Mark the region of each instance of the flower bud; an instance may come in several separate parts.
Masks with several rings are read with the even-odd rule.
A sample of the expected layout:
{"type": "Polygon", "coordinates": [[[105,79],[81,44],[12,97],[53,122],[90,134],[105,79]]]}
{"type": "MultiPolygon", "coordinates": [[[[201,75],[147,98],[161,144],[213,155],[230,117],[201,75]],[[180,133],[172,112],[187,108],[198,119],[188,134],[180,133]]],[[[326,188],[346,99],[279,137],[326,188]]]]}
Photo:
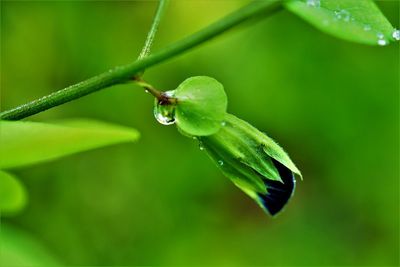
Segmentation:
{"type": "Polygon", "coordinates": [[[295,183],[294,173],[302,177],[300,172],[283,149],[274,141],[265,134],[246,122],[230,114],[227,114],[223,123],[223,127],[215,134],[198,138],[210,157],[228,178],[237,186],[253,199],[266,211],[272,215],[277,214],[285,205],[293,194],[295,183]]]}

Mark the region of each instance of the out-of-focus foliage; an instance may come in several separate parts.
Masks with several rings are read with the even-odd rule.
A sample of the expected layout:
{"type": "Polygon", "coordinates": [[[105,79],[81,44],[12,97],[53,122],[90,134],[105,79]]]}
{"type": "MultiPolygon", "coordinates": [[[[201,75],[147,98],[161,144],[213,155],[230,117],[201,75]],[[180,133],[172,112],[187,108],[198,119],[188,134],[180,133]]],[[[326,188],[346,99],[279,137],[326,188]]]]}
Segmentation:
{"type": "Polygon", "coordinates": [[[14,214],[17,212],[22,210],[25,206],[27,201],[27,197],[26,190],[20,181],[13,175],[3,171],[0,171],[0,215],[1,217],[14,214]]]}
{"type": "Polygon", "coordinates": [[[65,120],[56,124],[22,121],[0,121],[0,139],[2,143],[0,147],[0,168],[11,168],[24,166],[57,158],[67,155],[108,145],[137,140],[139,134],[136,130],[103,122],[84,119],[73,119],[71,120],[65,120]]]}
{"type": "MultiPolygon", "coordinates": [[[[271,136],[287,151],[304,176],[304,182],[298,182],[295,194],[283,213],[274,220],[269,217],[225,178],[191,139],[182,137],[174,127],[162,126],[154,120],[152,112],[153,100],[139,88],[131,84],[118,85],[30,118],[39,121],[77,117],[88,117],[137,128],[143,134],[140,141],[82,153],[64,159],[19,170],[17,174],[22,179],[30,194],[30,202],[22,215],[1,221],[18,226],[36,237],[54,255],[68,265],[340,265],[399,265],[399,140],[398,44],[381,47],[366,46],[337,39],[318,31],[289,12],[283,11],[248,28],[233,31],[191,52],[148,70],[144,78],[161,90],[172,90],[187,77],[202,75],[214,77],[223,84],[229,99],[228,111],[237,115],[271,136]]],[[[155,2],[102,1],[32,2],[3,1],[1,21],[1,71],[2,109],[10,108],[82,80],[114,66],[135,59],[140,51],[156,6],[155,2]]],[[[154,51],[202,27],[242,5],[244,1],[172,1],[155,40],[154,51]]],[[[399,3],[395,1],[378,1],[382,11],[397,28],[399,3]]]]}
{"type": "Polygon", "coordinates": [[[0,245],[1,250],[0,265],[5,266],[60,266],[59,262],[47,250],[47,249],[34,238],[24,231],[19,229],[3,223],[1,226],[1,230],[0,245]]]}
{"type": "Polygon", "coordinates": [[[396,41],[393,37],[395,30],[391,24],[377,6],[373,0],[291,0],[286,3],[287,8],[321,30],[343,39],[373,45],[387,45],[389,42],[396,41]]]}

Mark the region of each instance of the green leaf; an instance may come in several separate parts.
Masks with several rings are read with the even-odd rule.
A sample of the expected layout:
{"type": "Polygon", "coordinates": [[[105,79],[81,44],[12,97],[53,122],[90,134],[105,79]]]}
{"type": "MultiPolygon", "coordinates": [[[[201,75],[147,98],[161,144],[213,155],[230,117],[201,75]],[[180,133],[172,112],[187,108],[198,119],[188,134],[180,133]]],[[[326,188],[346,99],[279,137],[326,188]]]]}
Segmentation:
{"type": "Polygon", "coordinates": [[[33,266],[59,266],[61,265],[57,259],[37,240],[28,234],[23,231],[2,222],[1,229],[1,249],[0,266],[22,266],[26,267],[33,266]]]}
{"type": "Polygon", "coordinates": [[[285,3],[288,9],[319,29],[334,36],[347,40],[372,45],[385,45],[395,40],[396,32],[390,23],[372,0],[292,0],[285,3]]]}
{"type": "Polygon", "coordinates": [[[136,141],[140,135],[136,130],[125,127],[92,120],[76,119],[78,120],[69,120],[55,124],[20,121],[0,121],[0,138],[1,142],[0,151],[0,168],[4,169],[23,166],[50,160],[75,153],[118,143],[136,141]]]}
{"type": "Polygon", "coordinates": [[[6,172],[0,171],[0,208],[1,216],[8,215],[12,215],[22,210],[26,206],[27,200],[27,194],[25,189],[22,183],[14,176],[6,172]]]}
{"type": "Polygon", "coordinates": [[[175,121],[180,130],[190,135],[197,136],[207,136],[215,133],[220,129],[226,113],[227,105],[227,97],[224,90],[223,85],[213,78],[204,76],[190,77],[180,84],[173,94],[178,101],[175,112],[175,121]]]}

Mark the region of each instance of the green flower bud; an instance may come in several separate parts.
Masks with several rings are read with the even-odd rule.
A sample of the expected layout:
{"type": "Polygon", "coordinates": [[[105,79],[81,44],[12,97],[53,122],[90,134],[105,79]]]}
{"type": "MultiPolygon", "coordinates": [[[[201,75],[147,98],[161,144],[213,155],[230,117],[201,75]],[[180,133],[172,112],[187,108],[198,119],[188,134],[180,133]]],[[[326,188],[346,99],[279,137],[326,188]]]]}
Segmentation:
{"type": "Polygon", "coordinates": [[[266,211],[272,215],[277,214],[285,205],[293,194],[295,183],[294,173],[302,177],[300,172],[283,149],[274,141],[265,134],[246,122],[230,114],[227,114],[223,123],[223,127],[215,134],[209,136],[199,137],[200,144],[211,158],[228,178],[237,186],[253,199],[266,211]]]}

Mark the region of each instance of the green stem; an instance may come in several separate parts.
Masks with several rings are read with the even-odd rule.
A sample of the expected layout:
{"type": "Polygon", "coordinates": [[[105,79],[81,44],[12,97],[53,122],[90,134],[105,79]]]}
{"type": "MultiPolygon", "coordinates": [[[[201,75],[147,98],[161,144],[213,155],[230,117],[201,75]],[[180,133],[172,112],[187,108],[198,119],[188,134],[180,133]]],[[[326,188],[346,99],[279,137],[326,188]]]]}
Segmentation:
{"type": "Polygon", "coordinates": [[[177,99],[173,97],[167,95],[166,92],[165,92],[158,90],[150,84],[145,81],[141,78],[136,76],[134,82],[138,85],[145,89],[145,90],[156,98],[160,104],[165,105],[171,104],[175,104],[177,103],[177,99]]]}
{"type": "Polygon", "coordinates": [[[148,33],[145,43],[139,56],[138,59],[139,60],[144,58],[150,54],[151,47],[154,41],[155,35],[158,29],[158,27],[164,12],[165,12],[168,2],[167,0],[160,0],[158,4],[156,12],[149,32],[148,33]]]}
{"type": "Polygon", "coordinates": [[[137,74],[147,68],[155,65],[193,48],[243,22],[260,15],[264,17],[270,15],[281,8],[281,1],[277,0],[265,1],[255,1],[240,9],[226,16],[220,20],[197,32],[167,47],[156,53],[127,65],[117,67],[101,74],[38,99],[10,110],[0,113],[0,119],[5,120],[17,120],[22,119],[76,99],[113,85],[125,82],[133,78],[137,74]]]}

